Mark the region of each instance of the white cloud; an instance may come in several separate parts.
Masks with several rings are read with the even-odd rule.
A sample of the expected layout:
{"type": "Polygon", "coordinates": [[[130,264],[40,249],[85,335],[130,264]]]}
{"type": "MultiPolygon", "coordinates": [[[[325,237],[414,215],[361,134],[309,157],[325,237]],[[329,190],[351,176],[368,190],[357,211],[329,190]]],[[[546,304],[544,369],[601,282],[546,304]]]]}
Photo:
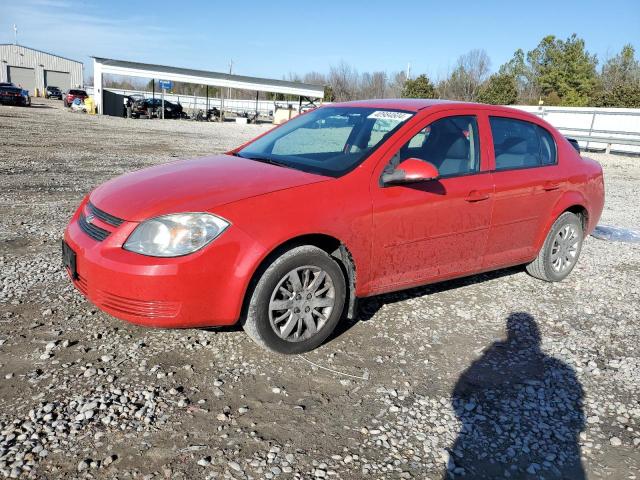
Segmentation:
{"type": "Polygon", "coordinates": [[[108,17],[99,13],[95,5],[84,3],[80,4],[65,0],[25,0],[18,2],[11,2],[3,6],[3,23],[9,27],[0,32],[0,42],[13,42],[13,23],[18,25],[18,43],[30,47],[76,59],[84,62],[86,75],[90,75],[92,67],[90,55],[119,59],[143,61],[153,63],[167,63],[167,46],[169,44],[173,58],[189,57],[191,52],[187,45],[183,43],[184,33],[181,22],[177,22],[175,28],[161,27],[153,24],[152,16],[139,14],[133,6],[130,11],[110,12],[108,17]]]}

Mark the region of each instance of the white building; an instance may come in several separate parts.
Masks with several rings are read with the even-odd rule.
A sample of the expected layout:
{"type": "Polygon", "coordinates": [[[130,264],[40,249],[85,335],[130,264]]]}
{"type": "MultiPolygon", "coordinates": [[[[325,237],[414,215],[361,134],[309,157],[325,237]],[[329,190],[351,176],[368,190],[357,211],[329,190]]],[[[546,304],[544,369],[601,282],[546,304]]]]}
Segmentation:
{"type": "Polygon", "coordinates": [[[0,44],[0,82],[11,82],[29,91],[34,97],[37,89],[41,96],[46,86],[57,86],[63,91],[72,88],[82,88],[84,82],[83,77],[83,63],[38,50],[14,44],[0,44]]]}

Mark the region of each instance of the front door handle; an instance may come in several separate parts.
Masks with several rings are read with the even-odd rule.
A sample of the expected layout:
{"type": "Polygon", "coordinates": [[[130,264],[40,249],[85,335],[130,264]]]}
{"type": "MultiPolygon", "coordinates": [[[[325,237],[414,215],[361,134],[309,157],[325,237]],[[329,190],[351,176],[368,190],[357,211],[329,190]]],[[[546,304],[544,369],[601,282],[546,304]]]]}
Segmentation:
{"type": "Polygon", "coordinates": [[[467,202],[476,202],[485,200],[489,199],[489,194],[485,192],[475,190],[470,192],[466,199],[467,202]]]}
{"type": "Polygon", "coordinates": [[[543,184],[543,189],[546,191],[550,191],[557,190],[560,188],[560,184],[549,181],[543,184]]]}

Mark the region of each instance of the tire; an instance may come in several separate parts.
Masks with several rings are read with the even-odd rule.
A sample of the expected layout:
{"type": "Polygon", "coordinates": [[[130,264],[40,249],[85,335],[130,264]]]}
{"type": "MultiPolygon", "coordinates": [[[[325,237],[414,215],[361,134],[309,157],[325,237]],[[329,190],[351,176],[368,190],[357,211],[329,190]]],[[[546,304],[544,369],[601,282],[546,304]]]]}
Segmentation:
{"type": "Polygon", "coordinates": [[[554,222],[536,259],[526,266],[527,272],[533,277],[550,282],[559,282],[566,278],[576,265],[580,254],[584,237],[582,224],[578,216],[570,212],[565,212],[554,222]]]}
{"type": "Polygon", "coordinates": [[[258,344],[264,348],[277,353],[286,354],[298,354],[312,350],[321,345],[332,332],[342,317],[346,295],[346,286],[344,274],[337,262],[321,249],[313,246],[300,246],[288,251],[273,261],[259,278],[252,292],[242,325],[246,333],[258,344]],[[297,277],[299,281],[296,286],[292,280],[297,277]],[[279,310],[273,309],[280,306],[287,307],[279,310]]]}

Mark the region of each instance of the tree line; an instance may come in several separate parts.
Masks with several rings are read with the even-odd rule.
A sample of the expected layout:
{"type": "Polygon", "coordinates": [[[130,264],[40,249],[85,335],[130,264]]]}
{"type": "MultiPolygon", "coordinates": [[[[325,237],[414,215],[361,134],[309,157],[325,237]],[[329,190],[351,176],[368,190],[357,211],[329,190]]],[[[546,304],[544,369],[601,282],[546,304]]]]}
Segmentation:
{"type": "Polygon", "coordinates": [[[349,65],[343,62],[331,68],[326,77],[315,72],[306,75],[301,79],[306,82],[325,85],[325,101],[340,101],[371,98],[399,97],[414,98],[438,98],[506,105],[515,104],[538,104],[541,100],[546,105],[615,107],[630,107],[640,108],[640,63],[631,44],[625,45],[619,53],[605,60],[599,68],[597,57],[586,50],[585,41],[574,34],[564,40],[551,35],[545,36],[535,48],[525,53],[522,49],[516,50],[511,59],[499,67],[496,73],[491,74],[491,61],[485,50],[474,49],[460,56],[453,67],[444,78],[434,81],[424,74],[408,80],[403,72],[388,75],[382,71],[360,74],[349,65]]]}

